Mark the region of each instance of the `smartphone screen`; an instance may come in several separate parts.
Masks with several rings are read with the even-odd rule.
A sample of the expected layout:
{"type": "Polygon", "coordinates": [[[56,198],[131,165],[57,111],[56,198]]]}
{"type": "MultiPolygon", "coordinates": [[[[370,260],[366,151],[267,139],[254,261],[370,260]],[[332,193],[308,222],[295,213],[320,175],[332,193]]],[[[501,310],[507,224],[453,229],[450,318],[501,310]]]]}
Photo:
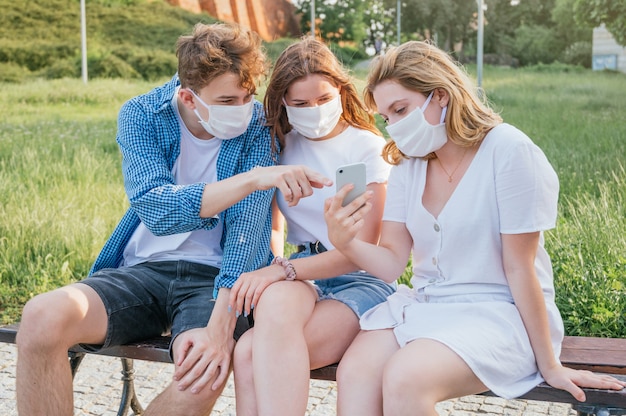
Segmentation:
{"type": "Polygon", "coordinates": [[[336,169],[336,191],[338,191],[345,185],[350,183],[354,184],[354,188],[347,194],[343,201],[342,206],[349,204],[351,202],[366,191],[366,164],[361,162],[342,166],[336,169]]]}

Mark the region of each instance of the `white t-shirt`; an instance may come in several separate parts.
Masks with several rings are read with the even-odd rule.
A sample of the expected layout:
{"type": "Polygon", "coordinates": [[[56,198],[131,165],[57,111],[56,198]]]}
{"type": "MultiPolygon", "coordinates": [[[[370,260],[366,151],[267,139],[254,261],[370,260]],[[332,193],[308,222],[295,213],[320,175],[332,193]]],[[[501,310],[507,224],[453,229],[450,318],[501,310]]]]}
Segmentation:
{"type": "MultiPolygon", "coordinates": [[[[217,226],[210,230],[203,229],[190,232],[163,236],[155,236],[141,223],[133,234],[124,251],[124,266],[130,266],[147,261],[184,260],[220,267],[223,255],[223,251],[220,244],[224,225],[220,221],[217,226]]],[[[176,184],[185,185],[202,182],[207,183],[213,183],[217,181],[217,172],[216,165],[221,143],[220,139],[203,140],[196,138],[188,129],[182,120],[178,109],[176,92],[173,99],[173,107],[179,120],[181,135],[180,153],[173,167],[172,172],[176,184]]]]}
{"type": "MultiPolygon", "coordinates": [[[[383,221],[404,222],[413,239],[413,276],[411,282],[415,289],[424,289],[424,294],[443,295],[482,293],[510,294],[503,266],[501,234],[514,234],[541,231],[554,228],[557,215],[558,179],[552,167],[541,150],[523,133],[511,125],[501,124],[492,130],[481,145],[473,161],[437,218],[433,217],[422,204],[428,162],[418,158],[406,160],[391,170],[383,221]]],[[[547,297],[552,300],[554,293],[551,262],[544,248],[542,235],[535,262],[538,278],[547,297]]]]}
{"type": "MultiPolygon", "coordinates": [[[[366,183],[386,183],[390,167],[381,157],[382,149],[386,142],[384,138],[366,130],[362,130],[349,126],[346,130],[334,137],[326,140],[310,140],[293,130],[285,136],[285,145],[280,158],[280,165],[305,165],[323,174],[334,181],[336,169],[341,166],[364,161],[366,165],[366,183]]],[[[320,241],[328,249],[334,248],[329,240],[323,210],[325,200],[336,193],[335,186],[320,189],[314,188],[312,196],[301,199],[295,207],[289,207],[285,201],[282,194],[278,191],[276,196],[279,208],[287,222],[287,241],[292,244],[299,245],[304,243],[320,241]]]]}

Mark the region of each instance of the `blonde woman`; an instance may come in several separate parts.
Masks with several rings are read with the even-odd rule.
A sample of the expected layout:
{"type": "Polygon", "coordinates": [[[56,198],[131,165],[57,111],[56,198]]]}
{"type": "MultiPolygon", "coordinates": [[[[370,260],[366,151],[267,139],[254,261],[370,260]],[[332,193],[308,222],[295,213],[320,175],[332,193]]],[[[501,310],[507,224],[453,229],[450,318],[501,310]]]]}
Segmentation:
{"type": "Polygon", "coordinates": [[[551,262],[543,244],[543,232],[555,226],[557,211],[558,177],[543,153],[523,132],[508,124],[479,99],[466,74],[441,50],[425,42],[409,42],[387,52],[373,63],[365,90],[365,102],[387,121],[390,140],[383,155],[394,166],[390,175],[379,245],[356,238],[371,207],[369,194],[365,194],[343,209],[340,205],[345,189],[327,201],[325,216],[333,246],[361,268],[385,281],[392,281],[402,272],[412,251],[412,288],[401,285],[396,293],[361,317],[361,331],[343,358],[338,369],[338,415],[436,415],[436,402],[489,390],[506,399],[520,396],[544,380],[584,401],[582,386],[619,390],[625,385],[614,378],[565,368],[558,361],[564,326],[555,303],[551,262]]]}

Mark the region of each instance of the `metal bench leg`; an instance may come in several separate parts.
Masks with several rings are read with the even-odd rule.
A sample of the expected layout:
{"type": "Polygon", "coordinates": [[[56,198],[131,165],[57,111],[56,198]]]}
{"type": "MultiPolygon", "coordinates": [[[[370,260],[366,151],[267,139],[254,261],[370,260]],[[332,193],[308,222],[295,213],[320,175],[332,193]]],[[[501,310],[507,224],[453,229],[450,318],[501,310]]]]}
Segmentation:
{"type": "Polygon", "coordinates": [[[121,358],[122,366],[122,373],[123,388],[120,406],[118,412],[118,416],[126,416],[130,407],[136,416],[142,415],[144,411],[136,395],[134,380],[134,373],[135,373],[133,361],[132,359],[125,358],[121,358]]]}
{"type": "Polygon", "coordinates": [[[577,411],[577,415],[582,416],[607,416],[626,415],[626,409],[594,405],[588,405],[582,404],[580,405],[574,405],[573,408],[577,411]]]}
{"type": "Polygon", "coordinates": [[[77,352],[70,352],[72,351],[68,352],[68,356],[71,369],[72,376],[72,380],[74,378],[82,361],[86,354],[85,353],[77,352]]]}

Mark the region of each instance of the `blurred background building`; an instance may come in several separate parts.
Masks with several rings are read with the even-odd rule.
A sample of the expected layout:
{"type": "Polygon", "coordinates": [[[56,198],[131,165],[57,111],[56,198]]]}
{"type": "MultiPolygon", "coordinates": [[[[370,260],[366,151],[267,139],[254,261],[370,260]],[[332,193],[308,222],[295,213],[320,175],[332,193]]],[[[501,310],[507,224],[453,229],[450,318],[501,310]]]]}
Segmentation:
{"type": "Polygon", "coordinates": [[[258,33],[264,40],[269,41],[288,36],[300,36],[299,20],[296,16],[296,7],[288,0],[166,0],[171,4],[193,12],[205,11],[213,17],[219,20],[238,23],[258,33]]]}

